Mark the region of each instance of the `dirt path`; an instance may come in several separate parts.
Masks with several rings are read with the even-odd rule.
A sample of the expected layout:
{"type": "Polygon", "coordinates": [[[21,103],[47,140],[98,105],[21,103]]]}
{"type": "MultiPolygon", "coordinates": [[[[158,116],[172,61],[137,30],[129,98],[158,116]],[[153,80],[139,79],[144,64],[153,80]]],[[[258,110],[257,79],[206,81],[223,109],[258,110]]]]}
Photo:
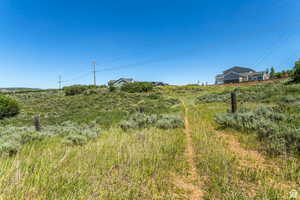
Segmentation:
{"type": "Polygon", "coordinates": [[[186,152],[186,157],[189,167],[188,177],[175,177],[174,179],[174,183],[177,187],[189,192],[187,196],[185,197],[191,200],[199,200],[203,199],[204,195],[204,191],[201,188],[202,183],[199,180],[200,177],[197,171],[196,165],[194,161],[194,154],[195,156],[194,149],[192,143],[191,130],[189,125],[188,114],[188,109],[183,101],[182,102],[184,109],[185,114],[184,115],[184,123],[185,127],[184,131],[186,136],[187,141],[186,152]]]}
{"type": "Polygon", "coordinates": [[[218,132],[218,136],[223,139],[228,145],[228,149],[233,153],[239,158],[239,163],[241,167],[254,168],[258,169],[259,168],[266,168],[270,166],[268,164],[267,166],[265,159],[260,153],[256,151],[243,148],[241,145],[234,136],[229,134],[225,134],[224,132],[218,132]]]}
{"type": "MultiPolygon", "coordinates": [[[[268,163],[264,156],[260,153],[258,151],[246,149],[242,147],[239,141],[232,135],[221,132],[218,132],[219,137],[225,140],[225,141],[228,145],[228,149],[238,157],[239,164],[240,169],[249,168],[262,171],[262,170],[266,171],[270,171],[274,174],[280,174],[280,170],[279,167],[273,164],[268,163]]],[[[292,188],[297,188],[297,183],[292,182],[288,181],[284,181],[274,180],[273,177],[266,178],[267,184],[272,184],[275,188],[283,190],[289,190],[292,188]]],[[[255,186],[252,191],[252,192],[255,191],[255,186]]]]}

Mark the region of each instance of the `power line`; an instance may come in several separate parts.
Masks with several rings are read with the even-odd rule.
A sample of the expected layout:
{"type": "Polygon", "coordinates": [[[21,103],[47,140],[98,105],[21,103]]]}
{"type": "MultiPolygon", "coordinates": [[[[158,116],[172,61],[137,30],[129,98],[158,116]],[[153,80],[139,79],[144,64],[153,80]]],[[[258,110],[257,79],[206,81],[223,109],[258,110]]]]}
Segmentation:
{"type": "MultiPolygon", "coordinates": [[[[132,64],[124,65],[118,67],[108,68],[102,70],[96,71],[99,72],[111,71],[124,69],[138,67],[154,63],[165,61],[169,60],[174,59],[174,56],[164,56],[166,57],[154,58],[143,61],[132,64]]],[[[189,56],[192,52],[196,52],[197,49],[195,48],[191,49],[181,52],[181,55],[189,54],[189,56]]]]}
{"type": "MultiPolygon", "coordinates": [[[[283,42],[287,42],[292,36],[292,33],[290,36],[288,32],[282,32],[282,33],[279,37],[277,41],[278,41],[277,43],[275,42],[274,46],[271,47],[267,49],[266,53],[260,57],[256,63],[255,65],[254,63],[254,67],[256,67],[264,61],[267,57],[271,56],[274,52],[274,51],[278,45],[279,45],[283,42]]],[[[296,24],[299,24],[299,21],[297,21],[296,24]]],[[[299,29],[299,28],[300,27],[296,28],[299,29]]]]}
{"type": "MultiPolygon", "coordinates": [[[[96,85],[96,74],[100,72],[111,71],[125,69],[137,67],[144,66],[148,64],[165,61],[168,60],[174,59],[174,55],[170,56],[162,56],[158,58],[154,58],[138,62],[137,62],[133,64],[123,65],[116,67],[108,68],[96,71],[96,62],[94,61],[92,62],[93,66],[93,70],[92,70],[94,81],[94,85],[96,85]]],[[[69,83],[77,81],[82,79],[88,76],[90,76],[90,72],[88,72],[81,75],[80,76],[67,80],[61,81],[61,83],[69,83]]],[[[193,53],[194,52],[196,52],[197,48],[191,48],[193,49],[189,49],[180,53],[181,56],[184,55],[188,54],[189,55],[193,53]]]]}

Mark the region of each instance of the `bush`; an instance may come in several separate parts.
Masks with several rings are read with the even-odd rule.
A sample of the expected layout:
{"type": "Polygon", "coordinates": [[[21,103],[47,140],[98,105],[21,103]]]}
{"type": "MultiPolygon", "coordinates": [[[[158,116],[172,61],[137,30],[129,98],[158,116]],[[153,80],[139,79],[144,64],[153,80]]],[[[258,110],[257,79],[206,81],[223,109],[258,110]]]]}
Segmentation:
{"type": "Polygon", "coordinates": [[[247,109],[242,109],[237,113],[233,114],[229,113],[221,113],[216,115],[215,118],[216,122],[223,127],[228,127],[248,132],[253,131],[257,134],[257,138],[261,141],[265,142],[265,147],[267,152],[272,155],[276,155],[283,154],[287,152],[294,152],[298,151],[300,154],[300,130],[290,124],[292,122],[296,120],[287,114],[283,113],[275,112],[274,108],[265,106],[261,106],[252,111],[247,109]]]}
{"type": "Polygon", "coordinates": [[[121,90],[126,92],[133,93],[148,92],[152,91],[154,87],[152,83],[146,82],[135,82],[131,83],[127,83],[123,85],[122,84],[121,90]]]}
{"type": "Polygon", "coordinates": [[[87,143],[88,141],[87,137],[80,135],[70,135],[66,137],[66,143],[68,143],[74,145],[83,145],[87,143]]]}
{"type": "Polygon", "coordinates": [[[295,65],[294,70],[292,75],[293,81],[293,82],[298,83],[300,83],[300,60],[296,62],[295,65]]]}
{"type": "Polygon", "coordinates": [[[177,115],[169,115],[171,114],[165,115],[158,115],[154,114],[150,115],[147,115],[143,113],[137,113],[133,115],[127,120],[123,121],[120,123],[120,127],[125,131],[132,129],[144,128],[151,127],[155,127],[163,129],[173,129],[183,127],[184,124],[182,119],[177,115]]]}
{"type": "Polygon", "coordinates": [[[20,109],[18,102],[14,99],[1,95],[0,96],[0,119],[2,119],[7,117],[11,117],[17,115],[19,113],[20,109]]]}
{"type": "Polygon", "coordinates": [[[61,137],[65,143],[75,145],[82,145],[86,144],[90,140],[92,140],[98,137],[101,133],[100,129],[96,127],[86,126],[80,126],[76,124],[69,121],[67,121],[58,126],[44,126],[41,132],[35,131],[34,127],[24,127],[6,126],[0,127],[0,153],[7,153],[10,155],[16,154],[22,146],[22,145],[36,141],[40,141],[49,138],[57,137],[61,137]]]}
{"type": "Polygon", "coordinates": [[[17,154],[18,150],[19,152],[20,147],[21,146],[17,143],[13,141],[3,142],[0,141],[0,153],[3,152],[8,153],[10,157],[11,156],[12,156],[16,154],[17,154]]]}
{"type": "Polygon", "coordinates": [[[162,119],[160,119],[156,122],[156,126],[157,128],[166,129],[171,129],[180,128],[184,126],[183,120],[178,116],[172,115],[163,115],[162,119]]]}
{"type": "Polygon", "coordinates": [[[64,87],[63,90],[65,91],[65,95],[68,96],[72,96],[82,94],[88,89],[90,88],[88,86],[78,85],[74,85],[72,86],[64,87]]]}

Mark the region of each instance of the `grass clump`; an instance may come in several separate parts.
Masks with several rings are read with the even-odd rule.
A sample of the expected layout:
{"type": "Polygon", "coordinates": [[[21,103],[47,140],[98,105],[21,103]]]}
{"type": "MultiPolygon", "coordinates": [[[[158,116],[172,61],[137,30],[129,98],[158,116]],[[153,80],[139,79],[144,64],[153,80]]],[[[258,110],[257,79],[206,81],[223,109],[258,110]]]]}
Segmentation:
{"type": "Polygon", "coordinates": [[[184,124],[183,121],[178,115],[170,114],[159,115],[155,114],[149,115],[142,113],[137,113],[133,115],[127,120],[125,120],[120,123],[120,127],[125,131],[132,129],[155,127],[162,129],[173,129],[183,127],[184,124]]]}
{"type": "Polygon", "coordinates": [[[230,94],[234,89],[237,93],[239,102],[244,103],[251,102],[264,103],[277,102],[275,103],[284,102],[282,103],[290,102],[294,102],[298,101],[299,103],[300,98],[298,94],[300,93],[300,85],[296,84],[287,84],[283,82],[276,84],[267,84],[251,86],[237,87],[229,87],[216,92],[211,92],[201,96],[197,97],[196,104],[211,103],[219,103],[230,102],[230,94]]]}
{"type": "Polygon", "coordinates": [[[0,119],[6,118],[8,117],[12,117],[16,115],[20,112],[20,107],[18,103],[15,99],[2,95],[0,95],[0,119]]]}
{"type": "Polygon", "coordinates": [[[127,83],[123,85],[122,84],[121,91],[132,93],[134,93],[149,92],[153,90],[154,86],[152,83],[146,82],[135,82],[131,83],[127,83]]]}
{"type": "Polygon", "coordinates": [[[32,127],[19,127],[9,126],[0,127],[0,153],[7,153],[12,154],[11,152],[17,153],[23,145],[37,141],[41,141],[49,138],[58,137],[62,138],[69,144],[77,145],[81,145],[85,144],[90,140],[97,138],[101,132],[99,128],[95,127],[87,127],[89,126],[83,127],[71,122],[66,122],[59,126],[47,126],[43,127],[42,131],[37,131],[32,127]]]}
{"type": "Polygon", "coordinates": [[[87,137],[82,135],[70,135],[66,137],[66,142],[67,144],[78,145],[83,145],[87,143],[88,141],[87,137]]]}
{"type": "Polygon", "coordinates": [[[72,96],[82,94],[88,89],[88,87],[83,85],[71,85],[73,86],[64,87],[63,89],[65,93],[66,96],[72,96]]]}
{"type": "Polygon", "coordinates": [[[259,140],[265,143],[265,147],[266,151],[272,155],[278,155],[287,153],[291,152],[295,152],[300,153],[300,131],[299,127],[295,126],[297,119],[285,113],[276,112],[274,108],[266,106],[261,106],[253,110],[249,109],[241,109],[238,113],[234,114],[230,113],[225,113],[217,114],[215,117],[216,122],[223,127],[228,127],[247,132],[256,132],[259,140]]]}

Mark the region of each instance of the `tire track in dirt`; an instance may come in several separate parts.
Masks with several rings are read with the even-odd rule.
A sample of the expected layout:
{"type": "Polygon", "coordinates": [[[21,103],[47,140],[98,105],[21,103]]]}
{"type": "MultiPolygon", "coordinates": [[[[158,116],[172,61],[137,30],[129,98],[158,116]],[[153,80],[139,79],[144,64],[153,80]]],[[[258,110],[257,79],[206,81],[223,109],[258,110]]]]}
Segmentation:
{"type": "MultiPolygon", "coordinates": [[[[232,135],[228,134],[229,133],[218,132],[219,137],[223,139],[228,145],[228,149],[233,153],[239,158],[239,169],[241,170],[247,168],[251,168],[256,170],[260,170],[271,171],[275,174],[279,174],[280,170],[278,166],[270,164],[265,158],[262,154],[257,151],[253,150],[245,149],[245,148],[241,146],[240,142],[232,135]]],[[[274,185],[274,187],[278,189],[285,190],[292,188],[297,188],[297,183],[294,183],[290,181],[284,182],[280,182],[282,181],[275,180],[271,177],[269,177],[267,181],[268,181],[268,184],[274,185]]],[[[253,191],[255,190],[254,188],[253,191]]]]}
{"type": "Polygon", "coordinates": [[[184,127],[185,125],[184,131],[186,136],[187,142],[186,151],[185,153],[188,165],[189,165],[189,169],[188,176],[186,177],[180,177],[176,176],[174,179],[174,185],[177,187],[189,192],[187,196],[185,197],[191,200],[199,200],[203,199],[204,195],[204,191],[201,188],[202,183],[199,180],[200,177],[197,171],[196,165],[194,161],[194,156],[195,154],[194,149],[192,143],[191,129],[190,129],[188,117],[188,109],[184,102],[182,100],[182,104],[184,108],[184,127]],[[197,185],[194,184],[197,183],[197,185]]]}

